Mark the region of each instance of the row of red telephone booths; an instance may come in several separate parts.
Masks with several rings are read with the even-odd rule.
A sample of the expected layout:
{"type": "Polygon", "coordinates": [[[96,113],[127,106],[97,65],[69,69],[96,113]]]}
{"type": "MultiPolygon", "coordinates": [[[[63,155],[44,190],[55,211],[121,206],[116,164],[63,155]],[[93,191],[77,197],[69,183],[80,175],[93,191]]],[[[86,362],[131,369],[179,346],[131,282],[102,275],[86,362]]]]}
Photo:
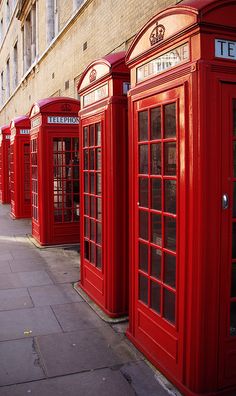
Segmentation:
{"type": "Polygon", "coordinates": [[[40,101],[33,106],[28,117],[21,117],[2,129],[0,173],[1,202],[9,202],[9,187],[4,186],[10,175],[11,187],[11,211],[14,218],[29,216],[32,210],[32,235],[41,245],[78,242],[80,234],[81,258],[81,281],[79,285],[111,318],[129,314],[128,338],[186,395],[235,395],[236,390],[236,43],[236,0],[186,0],[161,12],[146,24],[133,41],[127,53],[112,54],[90,64],[81,76],[78,88],[80,102],[67,98],[54,98],[40,101]]]}

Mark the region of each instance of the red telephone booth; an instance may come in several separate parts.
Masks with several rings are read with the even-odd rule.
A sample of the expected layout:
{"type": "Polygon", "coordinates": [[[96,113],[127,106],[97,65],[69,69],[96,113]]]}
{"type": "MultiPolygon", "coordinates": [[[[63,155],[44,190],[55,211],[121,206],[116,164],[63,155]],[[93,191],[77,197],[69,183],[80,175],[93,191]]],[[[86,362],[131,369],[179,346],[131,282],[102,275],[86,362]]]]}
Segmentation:
{"type": "Polygon", "coordinates": [[[9,172],[9,159],[10,137],[10,129],[9,125],[6,125],[0,128],[0,202],[4,204],[6,204],[10,203],[10,193],[9,172]]]}
{"type": "Polygon", "coordinates": [[[130,128],[130,234],[130,271],[131,281],[129,338],[164,374],[176,384],[184,395],[197,395],[236,394],[236,22],[236,0],[188,0],[166,9],[149,21],[137,35],[130,47],[126,59],[131,71],[131,89],[129,93],[130,128]]]}
{"type": "Polygon", "coordinates": [[[127,313],[127,272],[127,241],[128,235],[127,224],[127,144],[127,88],[129,84],[129,72],[124,62],[124,52],[112,54],[90,64],[82,75],[78,87],[78,91],[81,98],[80,125],[81,137],[80,146],[81,168],[81,287],[110,317],[117,317],[127,313]]]}
{"type": "Polygon", "coordinates": [[[42,245],[66,244],[79,242],[79,161],[78,155],[79,133],[79,125],[78,112],[80,107],[79,101],[71,98],[58,97],[45,99],[39,101],[33,105],[30,113],[31,123],[31,167],[32,189],[32,236],[42,245]]]}
{"type": "Polygon", "coordinates": [[[11,201],[11,216],[14,218],[31,218],[31,201],[30,194],[31,196],[30,185],[30,121],[28,116],[21,116],[11,121],[10,126],[11,133],[10,144],[10,179],[11,201]]]}

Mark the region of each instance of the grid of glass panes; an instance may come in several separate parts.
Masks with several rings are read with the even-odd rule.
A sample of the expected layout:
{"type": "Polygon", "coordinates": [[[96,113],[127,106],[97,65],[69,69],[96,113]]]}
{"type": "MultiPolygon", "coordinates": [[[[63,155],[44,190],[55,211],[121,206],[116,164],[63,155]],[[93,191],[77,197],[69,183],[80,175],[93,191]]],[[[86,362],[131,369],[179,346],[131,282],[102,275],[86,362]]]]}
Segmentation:
{"type": "Polygon", "coordinates": [[[102,161],[101,138],[101,123],[97,123],[83,127],[83,181],[84,189],[83,194],[84,216],[83,220],[84,230],[84,258],[97,268],[102,270],[102,183],[101,179],[102,161]]]}
{"type": "Polygon", "coordinates": [[[24,202],[26,203],[30,203],[31,197],[30,178],[30,144],[28,143],[24,143],[23,147],[24,155],[24,197],[24,202]]]}
{"type": "Polygon", "coordinates": [[[56,223],[73,222],[79,222],[79,169],[78,146],[78,138],[66,137],[58,137],[53,139],[53,180],[54,202],[54,220],[56,223]]]}
{"type": "Polygon", "coordinates": [[[230,336],[236,336],[236,99],[233,99],[233,131],[232,135],[233,159],[233,168],[232,173],[233,175],[232,180],[233,200],[232,223],[232,271],[231,284],[230,319],[230,336]]]}
{"type": "Polygon", "coordinates": [[[32,218],[36,221],[38,221],[38,146],[37,148],[38,144],[37,138],[35,138],[31,140],[31,171],[32,191],[32,218]]]}
{"type": "Polygon", "coordinates": [[[139,215],[139,247],[138,251],[139,299],[160,316],[172,324],[176,323],[176,228],[177,217],[176,213],[177,181],[177,139],[176,102],[138,112],[138,163],[139,215]]]}
{"type": "Polygon", "coordinates": [[[9,153],[10,151],[9,157],[9,161],[10,177],[10,187],[11,197],[11,201],[15,201],[15,196],[14,179],[14,143],[10,145],[10,148],[9,153]]]}

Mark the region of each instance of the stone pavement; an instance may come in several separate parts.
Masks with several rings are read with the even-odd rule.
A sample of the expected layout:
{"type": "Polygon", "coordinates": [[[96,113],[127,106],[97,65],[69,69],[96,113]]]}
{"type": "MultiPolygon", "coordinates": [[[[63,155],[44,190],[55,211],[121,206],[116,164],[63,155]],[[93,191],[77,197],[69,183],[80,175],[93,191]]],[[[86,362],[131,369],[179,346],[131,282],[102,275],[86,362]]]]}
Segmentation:
{"type": "Polygon", "coordinates": [[[0,396],[21,396],[25,395],[44,396],[116,396],[125,395],[151,396],[180,395],[177,391],[160,375],[147,364],[144,358],[125,337],[124,332],[126,324],[109,324],[101,319],[71,286],[79,277],[79,256],[78,251],[58,248],[37,249],[26,235],[31,233],[31,220],[12,220],[9,215],[9,205],[0,205],[0,396]]]}

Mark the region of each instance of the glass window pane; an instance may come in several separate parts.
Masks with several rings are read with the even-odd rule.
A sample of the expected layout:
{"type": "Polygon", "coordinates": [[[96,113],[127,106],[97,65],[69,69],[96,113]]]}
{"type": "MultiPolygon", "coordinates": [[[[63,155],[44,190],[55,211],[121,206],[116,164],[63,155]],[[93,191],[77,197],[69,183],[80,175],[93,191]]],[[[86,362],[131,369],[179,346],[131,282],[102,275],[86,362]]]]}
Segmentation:
{"type": "Polygon", "coordinates": [[[154,278],[160,279],[161,277],[161,262],[162,254],[161,250],[157,249],[153,247],[151,247],[151,276],[156,277],[154,278]]]}
{"type": "Polygon", "coordinates": [[[88,238],[89,238],[89,220],[86,216],[84,219],[84,236],[88,238]]]}
{"type": "Polygon", "coordinates": [[[148,245],[141,243],[139,243],[139,269],[143,270],[143,271],[148,273],[148,245]]]}
{"type": "Polygon", "coordinates": [[[94,197],[90,197],[90,216],[94,218],[96,218],[96,198],[94,197]]]}
{"type": "Polygon", "coordinates": [[[163,315],[165,319],[172,323],[175,323],[175,294],[170,291],[166,289],[164,289],[164,310],[163,315]]]}
{"type": "Polygon", "coordinates": [[[157,144],[152,144],[151,147],[151,174],[161,175],[161,144],[159,143],[157,144]]]}
{"type": "Polygon", "coordinates": [[[141,111],[143,112],[139,112],[138,116],[139,120],[139,141],[143,141],[148,140],[148,112],[146,111],[141,111]]]}
{"type": "Polygon", "coordinates": [[[162,202],[161,183],[161,179],[153,178],[151,180],[152,203],[151,208],[157,210],[161,211],[162,209],[162,202]]]}
{"type": "Polygon", "coordinates": [[[90,262],[93,264],[95,264],[95,259],[96,245],[94,243],[90,243],[90,262]]]}
{"type": "Polygon", "coordinates": [[[148,178],[139,178],[139,202],[140,206],[144,207],[148,207],[148,178]]]}
{"type": "Polygon", "coordinates": [[[87,149],[85,150],[84,151],[84,169],[87,170],[89,169],[88,162],[88,149],[87,149]]]}
{"type": "Polygon", "coordinates": [[[90,125],[90,129],[89,127],[90,131],[90,144],[88,145],[93,146],[94,146],[95,143],[94,138],[94,125],[90,125]]]}
{"type": "Polygon", "coordinates": [[[90,239],[93,241],[95,241],[95,228],[96,224],[94,220],[93,222],[91,219],[90,224],[90,239]]]}
{"type": "Polygon", "coordinates": [[[176,213],[176,181],[172,180],[165,180],[165,211],[171,213],[176,213]]]}
{"type": "Polygon", "coordinates": [[[84,213],[88,215],[89,215],[89,198],[86,194],[84,197],[84,213]]]}
{"type": "Polygon", "coordinates": [[[101,187],[101,174],[99,173],[97,173],[97,195],[101,195],[101,190],[102,192],[101,187]]]}
{"type": "Polygon", "coordinates": [[[177,104],[173,103],[164,106],[165,122],[165,138],[172,138],[176,136],[176,105],[177,104]]]}
{"type": "Polygon", "coordinates": [[[176,249],[176,221],[174,218],[166,217],[165,218],[165,247],[171,250],[175,251],[176,249]]]}
{"type": "Polygon", "coordinates": [[[232,266],[232,270],[231,285],[231,297],[236,297],[236,263],[233,263],[232,266]]]}
{"type": "Polygon", "coordinates": [[[142,174],[148,174],[148,145],[144,144],[146,145],[140,145],[139,148],[139,173],[142,174]]]}
{"type": "Polygon", "coordinates": [[[101,146],[101,125],[102,124],[98,123],[96,125],[96,144],[97,146],[101,146]]]}
{"type": "Polygon", "coordinates": [[[170,142],[172,143],[165,143],[165,167],[164,174],[167,175],[176,175],[176,143],[170,142]]]}
{"type": "Polygon", "coordinates": [[[89,242],[85,240],[84,243],[84,255],[85,259],[89,260],[89,242]]]}
{"type": "Polygon", "coordinates": [[[90,151],[90,159],[89,168],[90,170],[94,170],[95,169],[95,165],[94,150],[92,149],[88,150],[90,151]]]}
{"type": "Polygon", "coordinates": [[[162,242],[162,220],[161,215],[152,213],[151,215],[151,219],[152,225],[151,223],[152,228],[151,241],[157,245],[161,246],[162,242]]]}
{"type": "Polygon", "coordinates": [[[96,259],[96,267],[99,269],[103,268],[102,267],[102,251],[101,247],[97,246],[96,249],[97,254],[96,259]]]}
{"type": "Polygon", "coordinates": [[[96,168],[97,170],[101,170],[101,149],[97,149],[96,152],[96,168]]]}
{"type": "Polygon", "coordinates": [[[151,300],[150,304],[152,309],[154,310],[158,313],[160,313],[161,301],[161,288],[159,284],[155,282],[151,281],[151,300]]]}
{"type": "Polygon", "coordinates": [[[236,257],[236,223],[233,223],[232,228],[232,258],[235,259],[236,257]]]}
{"type": "Polygon", "coordinates": [[[234,141],[233,144],[233,167],[234,171],[233,172],[233,176],[236,177],[236,141],[234,141]]]}
{"type": "Polygon", "coordinates": [[[148,212],[143,211],[139,211],[139,234],[140,238],[147,240],[148,240],[148,212]]]}
{"type": "Polygon", "coordinates": [[[94,194],[95,192],[95,175],[94,173],[90,173],[90,193],[94,194]]]}
{"type": "Polygon", "coordinates": [[[102,219],[102,202],[101,198],[97,198],[97,219],[100,220],[102,219]]]}
{"type": "Polygon", "coordinates": [[[144,276],[141,274],[139,274],[139,300],[140,300],[146,304],[148,304],[148,279],[144,276]]]}
{"type": "Polygon", "coordinates": [[[233,102],[233,135],[236,136],[236,99],[234,99],[233,102]]]}
{"type": "Polygon", "coordinates": [[[236,336],[236,302],[231,302],[230,309],[230,335],[232,336],[236,336]]]}
{"type": "Polygon", "coordinates": [[[151,140],[157,139],[161,139],[161,111],[160,107],[152,109],[151,110],[151,140]]]}
{"type": "Polygon", "coordinates": [[[165,254],[165,263],[164,278],[164,282],[170,286],[174,288],[176,287],[176,257],[168,254],[165,254]]]}
{"type": "Polygon", "coordinates": [[[84,173],[84,192],[89,192],[88,183],[88,173],[84,173]]]}
{"type": "Polygon", "coordinates": [[[101,244],[102,242],[102,224],[98,222],[96,223],[97,231],[97,243],[101,244]]]}

